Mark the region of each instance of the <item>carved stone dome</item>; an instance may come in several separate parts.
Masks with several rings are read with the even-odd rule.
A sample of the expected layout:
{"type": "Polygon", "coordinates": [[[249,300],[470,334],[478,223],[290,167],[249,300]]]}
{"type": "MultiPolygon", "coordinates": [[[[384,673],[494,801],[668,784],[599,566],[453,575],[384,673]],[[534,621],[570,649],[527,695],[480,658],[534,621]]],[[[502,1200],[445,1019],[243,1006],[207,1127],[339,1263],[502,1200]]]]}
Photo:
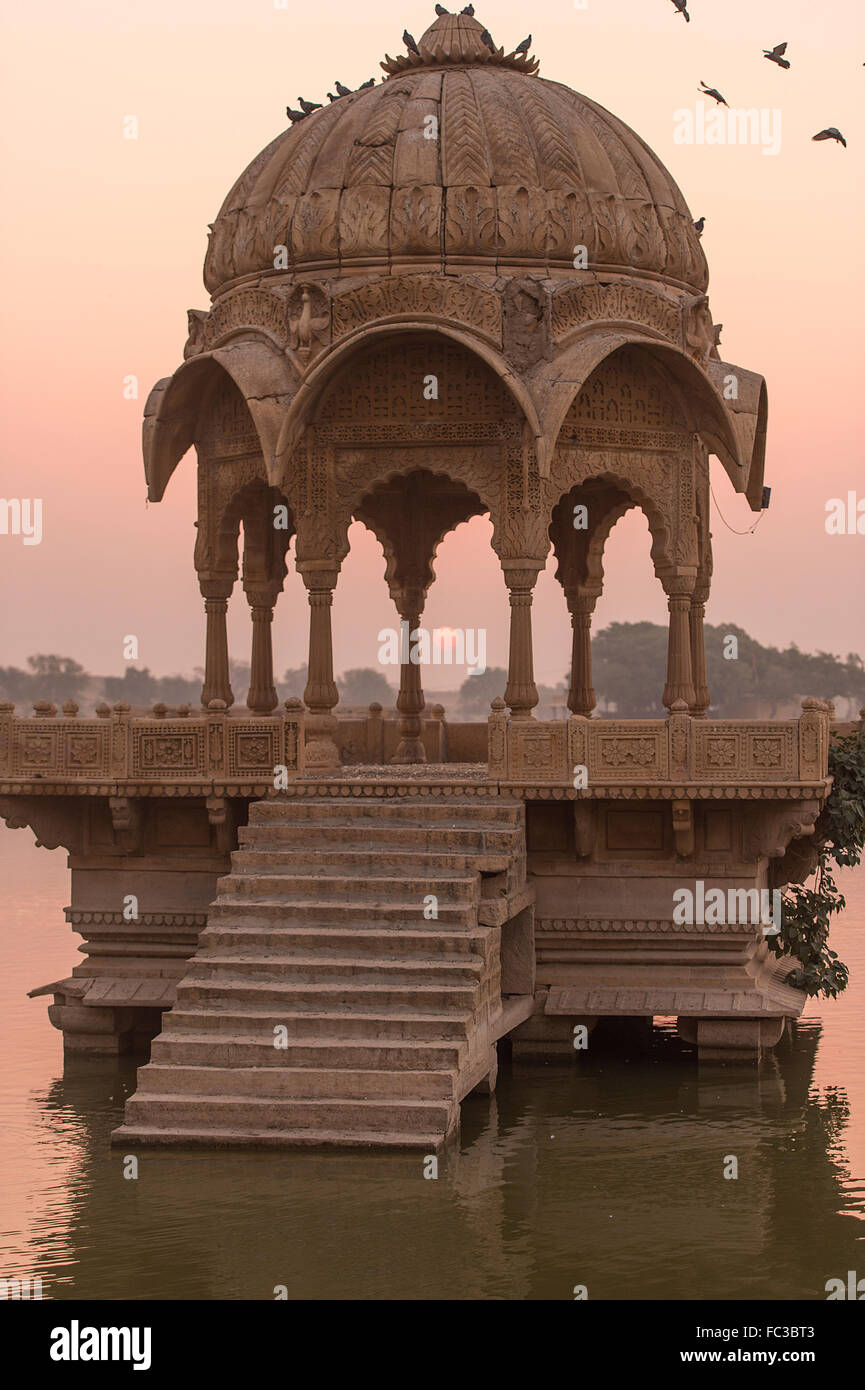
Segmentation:
{"type": "Polygon", "coordinates": [[[646,144],[625,124],[596,103],[560,84],[539,78],[535,58],[491,49],[482,41],[483,25],[470,15],[442,15],[418,42],[418,52],[382,61],[387,79],[325,105],[280,134],[253,162],[231,190],[213,226],[205,266],[205,284],[214,296],[235,285],[300,274],[323,279],[415,270],[463,271],[475,275],[574,275],[575,247],[585,246],[589,270],[643,276],[702,293],[709,271],[686,204],[673,178],[646,144]]]}

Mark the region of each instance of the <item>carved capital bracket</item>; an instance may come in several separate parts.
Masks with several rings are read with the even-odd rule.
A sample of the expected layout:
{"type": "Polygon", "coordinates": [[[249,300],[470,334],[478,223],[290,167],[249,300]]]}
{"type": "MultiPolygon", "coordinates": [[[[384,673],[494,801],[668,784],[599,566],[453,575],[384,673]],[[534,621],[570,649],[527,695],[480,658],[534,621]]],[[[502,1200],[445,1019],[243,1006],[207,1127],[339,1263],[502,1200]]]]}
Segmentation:
{"type": "Polygon", "coordinates": [[[672,822],[676,852],[681,858],[693,856],[695,846],[693,804],[690,799],[684,798],[672,800],[672,822]]]}
{"type": "Polygon", "coordinates": [[[214,829],[217,849],[222,853],[229,853],[236,842],[236,815],[233,803],[228,798],[220,796],[211,796],[205,799],[209,823],[214,829]]]}
{"type": "Polygon", "coordinates": [[[780,859],[784,856],[791,841],[813,836],[815,824],[821,808],[816,799],[790,804],[771,805],[751,813],[748,818],[746,833],[746,851],[754,858],[780,859]]]}
{"type": "Polygon", "coordinates": [[[142,805],[140,800],[123,796],[111,796],[108,801],[113,830],[120,846],[126,853],[135,854],[140,853],[142,826],[142,805]]]}
{"type": "Polygon", "coordinates": [[[83,846],[83,823],[80,806],[76,798],[67,799],[21,796],[0,797],[0,817],[10,829],[30,828],[36,837],[37,846],[56,850],[61,844],[71,853],[81,853],[83,846]]]}
{"type": "Polygon", "coordinates": [[[593,854],[595,846],[596,819],[594,809],[590,803],[582,801],[578,801],[573,804],[574,818],[574,836],[576,852],[579,858],[586,858],[593,854]]]}

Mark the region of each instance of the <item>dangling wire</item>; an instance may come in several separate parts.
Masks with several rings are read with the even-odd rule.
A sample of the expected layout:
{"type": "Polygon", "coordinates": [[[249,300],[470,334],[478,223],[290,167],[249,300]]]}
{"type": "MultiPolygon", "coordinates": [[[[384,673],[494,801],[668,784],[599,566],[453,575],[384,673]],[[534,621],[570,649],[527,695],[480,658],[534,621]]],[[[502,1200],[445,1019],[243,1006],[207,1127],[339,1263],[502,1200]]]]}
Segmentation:
{"type": "Polygon", "coordinates": [[[746,535],[753,534],[765,515],[765,508],[761,511],[753,525],[746,530],[742,531],[732,527],[725,519],[715,496],[712,484],[710,482],[710,490],[712,499],[719,517],[722,522],[733,534],[742,535],[746,535]]]}

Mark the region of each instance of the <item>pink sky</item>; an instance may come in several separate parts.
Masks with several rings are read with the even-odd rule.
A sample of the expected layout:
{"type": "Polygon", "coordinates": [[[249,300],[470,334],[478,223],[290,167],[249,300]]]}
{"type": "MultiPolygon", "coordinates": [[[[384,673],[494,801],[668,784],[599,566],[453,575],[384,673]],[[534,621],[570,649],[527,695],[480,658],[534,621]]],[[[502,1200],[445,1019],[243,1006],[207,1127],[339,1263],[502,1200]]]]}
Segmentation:
{"type": "MultiPolygon", "coordinates": [[[[272,0],[150,0],[146,3],[44,3],[7,12],[2,79],[4,320],[2,347],[3,496],[44,498],[44,539],[38,547],[0,534],[0,583],[7,598],[0,630],[0,665],[20,664],[35,650],[73,655],[94,671],[122,673],[124,635],[138,636],[141,661],[157,672],[188,671],[203,661],[203,615],[193,568],[194,464],[184,459],[160,505],[145,508],[139,422],[148,389],[181,362],[188,308],[209,305],[201,278],[207,227],[236,176],[285,124],[285,103],[321,98],[337,77],[352,87],[374,75],[385,52],[398,53],[405,25],[418,37],[434,18],[433,4],[387,0],[276,8],[272,0]],[[123,400],[123,378],[138,376],[140,399],[123,400]],[[122,139],[123,117],[139,120],[139,140],[122,139]]],[[[825,534],[826,501],[856,489],[863,498],[862,286],[865,21],[859,0],[694,0],[687,26],[667,0],[591,0],[584,11],[567,0],[498,0],[475,8],[500,43],[512,48],[531,27],[542,74],[593,97],[632,125],[672,170],[695,216],[705,215],[712,311],[724,327],[722,355],[767,378],[770,404],[767,476],[773,503],[754,536],[733,536],[714,515],[715,577],[707,620],[738,622],[763,642],[842,652],[864,648],[865,537],[825,534]],[[731,106],[781,108],[783,141],[777,158],[752,147],[681,146],[673,142],[674,110],[697,103],[700,79],[721,89],[731,106]],[[763,60],[761,50],[787,39],[792,68],[786,73],[763,60]],[[844,131],[849,148],[809,139],[827,124],[844,131]]],[[[480,519],[449,538],[441,548],[425,624],[488,628],[488,664],[507,664],[506,592],[480,519]]],[[[356,526],[333,608],[335,670],[375,664],[378,629],[396,621],[382,578],[384,558],[372,537],[356,526]]],[[[619,523],[607,549],[607,586],[596,621],[666,620],[663,594],[650,569],[646,523],[634,515],[619,523]]],[[[569,634],[562,593],[548,572],[535,591],[535,654],[538,679],[557,680],[568,662],[569,634]]],[[[276,611],[276,671],[306,659],[307,607],[301,584],[292,573],[276,611]]],[[[714,464],[715,494],[729,523],[742,531],[755,519],[714,464]]],[[[229,617],[232,655],[248,660],[249,614],[238,592],[229,617]]]]}

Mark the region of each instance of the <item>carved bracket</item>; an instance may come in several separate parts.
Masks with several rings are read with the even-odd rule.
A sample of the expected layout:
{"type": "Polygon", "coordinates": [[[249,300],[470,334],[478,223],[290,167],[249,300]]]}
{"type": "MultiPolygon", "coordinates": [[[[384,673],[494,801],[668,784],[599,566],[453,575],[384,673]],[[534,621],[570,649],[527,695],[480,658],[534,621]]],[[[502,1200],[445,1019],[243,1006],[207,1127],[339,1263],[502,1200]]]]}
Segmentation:
{"type": "Polygon", "coordinates": [[[121,796],[109,797],[108,803],[113,828],[118,842],[123,850],[130,855],[140,853],[142,836],[142,806],[138,799],[121,796]]]}
{"type": "Polygon", "coordinates": [[[693,807],[692,802],[688,799],[674,799],[672,803],[672,821],[676,852],[681,857],[690,857],[694,852],[695,845],[693,807]]]}
{"type": "Polygon", "coordinates": [[[579,857],[584,858],[589,856],[593,853],[595,845],[595,815],[591,805],[583,801],[578,801],[573,804],[574,816],[574,835],[576,852],[579,857]]]}
{"type": "Polygon", "coordinates": [[[209,823],[214,828],[216,845],[220,853],[229,853],[236,844],[236,815],[233,803],[230,799],[220,796],[211,796],[206,799],[206,806],[209,823]]]}
{"type": "Polygon", "coordinates": [[[792,840],[812,836],[820,808],[820,803],[810,800],[797,803],[776,806],[751,813],[746,836],[746,851],[751,857],[777,859],[785,855],[788,846],[792,840]]]}
{"type": "Polygon", "coordinates": [[[11,796],[0,798],[0,817],[10,829],[31,828],[35,835],[37,845],[49,849],[55,849],[62,845],[71,853],[81,853],[83,845],[83,821],[78,798],[71,798],[11,796]]]}

